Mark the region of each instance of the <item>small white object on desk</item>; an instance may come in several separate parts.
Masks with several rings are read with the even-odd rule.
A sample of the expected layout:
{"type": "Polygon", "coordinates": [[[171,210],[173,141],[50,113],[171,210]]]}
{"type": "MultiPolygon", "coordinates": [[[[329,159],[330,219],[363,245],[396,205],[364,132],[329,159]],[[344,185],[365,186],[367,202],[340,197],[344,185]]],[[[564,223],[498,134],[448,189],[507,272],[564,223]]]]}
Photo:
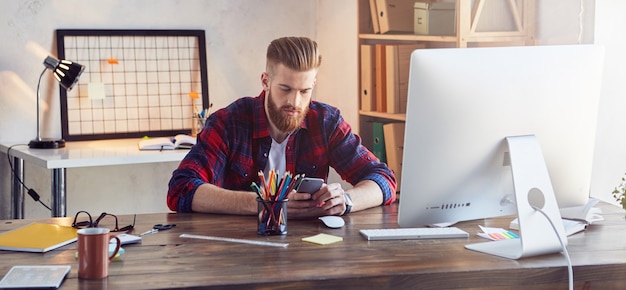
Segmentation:
{"type": "Polygon", "coordinates": [[[23,288],[59,288],[64,279],[71,270],[71,265],[35,265],[33,266],[13,266],[0,282],[0,289],[23,288]]]}
{"type": "Polygon", "coordinates": [[[328,227],[331,228],[340,228],[344,226],[346,224],[345,223],[344,219],[338,216],[324,216],[317,218],[320,220],[328,227]]]}
{"type": "MultiPolygon", "coordinates": [[[[126,233],[122,234],[117,235],[117,236],[120,240],[122,245],[137,243],[141,242],[142,240],[143,239],[139,236],[128,234],[124,234],[126,233]]],[[[117,243],[113,239],[109,242],[112,244],[117,243]]]]}

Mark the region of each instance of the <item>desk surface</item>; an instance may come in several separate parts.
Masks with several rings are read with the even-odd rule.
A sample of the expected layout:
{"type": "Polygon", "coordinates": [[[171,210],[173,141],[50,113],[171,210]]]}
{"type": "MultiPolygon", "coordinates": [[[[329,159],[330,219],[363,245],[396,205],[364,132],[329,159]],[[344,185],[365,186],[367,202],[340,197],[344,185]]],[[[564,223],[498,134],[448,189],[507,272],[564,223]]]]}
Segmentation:
{"type": "MultiPolygon", "coordinates": [[[[568,278],[565,257],[556,254],[513,260],[488,255],[464,249],[464,244],[485,241],[476,235],[478,224],[497,227],[506,227],[512,218],[508,217],[458,223],[458,226],[471,234],[469,239],[378,241],[368,242],[360,236],[358,230],[366,228],[397,227],[397,204],[351,214],[346,218],[346,226],[340,229],[328,229],[315,220],[290,220],[287,236],[257,237],[255,216],[240,216],[166,213],[137,215],[135,232],[140,233],[159,223],[176,223],[174,229],[143,237],[142,244],[124,245],[126,252],[119,261],[111,262],[108,279],[95,281],[77,279],[76,243],[44,254],[0,251],[0,275],[4,275],[13,265],[68,264],[72,266],[71,272],[61,289],[101,289],[212,288],[280,288],[284,289],[331,288],[421,289],[434,288],[512,288],[529,287],[550,289],[557,287],[565,290],[568,278]],[[181,233],[289,243],[287,248],[269,247],[235,243],[179,238],[181,233]],[[324,232],[343,237],[343,242],[322,246],[301,241],[301,238],[324,232]]],[[[601,204],[606,220],[590,226],[586,231],[570,237],[568,249],[573,263],[576,288],[587,287],[613,289],[626,287],[626,222],[622,209],[611,205],[601,204]]],[[[30,222],[29,220],[0,220],[0,233],[30,222]]],[[[49,218],[41,221],[70,225],[72,218],[49,218]]],[[[125,225],[133,221],[131,216],[120,216],[120,225],[125,225]]]]}
{"type": "MultiPolygon", "coordinates": [[[[138,149],[138,143],[141,139],[133,138],[129,139],[119,139],[88,141],[66,142],[66,147],[58,149],[32,149],[25,145],[16,146],[11,149],[11,155],[32,163],[41,167],[49,169],[117,165],[179,161],[187,154],[188,150],[146,150],[142,151],[138,149]]],[[[7,153],[8,148],[17,143],[10,143],[4,142],[0,147],[0,152],[7,153]]]]}

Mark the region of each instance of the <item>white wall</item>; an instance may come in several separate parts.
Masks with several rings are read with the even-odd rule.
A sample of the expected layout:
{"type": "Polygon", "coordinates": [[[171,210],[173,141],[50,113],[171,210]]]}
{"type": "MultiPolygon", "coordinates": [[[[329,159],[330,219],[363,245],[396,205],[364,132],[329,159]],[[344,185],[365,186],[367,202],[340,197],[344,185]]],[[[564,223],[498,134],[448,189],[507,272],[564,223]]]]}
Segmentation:
{"type": "Polygon", "coordinates": [[[357,131],[358,125],[358,114],[359,100],[358,75],[357,70],[358,66],[357,41],[356,35],[358,31],[357,26],[357,8],[356,1],[318,0],[317,39],[323,54],[323,58],[321,70],[318,76],[318,84],[316,95],[317,100],[339,106],[343,116],[357,131]]]}
{"type": "MultiPolygon", "coordinates": [[[[218,108],[226,105],[236,96],[256,94],[260,91],[259,81],[260,73],[264,68],[264,50],[269,42],[276,37],[287,35],[315,36],[316,10],[316,0],[300,1],[276,0],[259,1],[225,0],[198,0],[176,1],[169,0],[99,1],[91,0],[83,1],[67,0],[45,1],[16,1],[2,0],[0,35],[6,40],[0,60],[0,69],[4,76],[14,74],[33,90],[42,67],[42,58],[25,50],[29,41],[35,42],[48,51],[55,53],[54,28],[67,28],[157,29],[161,28],[206,29],[210,93],[211,100],[218,108]]],[[[0,128],[3,140],[28,140],[33,137],[35,130],[34,112],[23,106],[16,110],[14,103],[18,97],[25,98],[34,104],[35,98],[29,91],[16,96],[3,89],[7,95],[2,100],[1,112],[4,120],[14,120],[18,126],[3,122],[0,128]]],[[[45,85],[54,85],[42,88],[43,97],[52,101],[49,113],[45,115],[47,135],[60,137],[60,111],[58,103],[58,88],[51,80],[45,85]]],[[[3,85],[12,80],[2,77],[3,85]]]]}
{"type": "Polygon", "coordinates": [[[624,82],[626,75],[625,71],[626,65],[626,39],[623,29],[626,25],[626,18],[622,15],[626,8],[626,2],[621,0],[596,0],[595,43],[605,46],[605,68],[603,78],[603,92],[599,112],[599,124],[596,143],[596,155],[594,161],[594,171],[592,179],[592,191],[593,195],[603,200],[617,204],[611,194],[626,172],[626,86],[624,82]]]}
{"type": "MultiPolygon", "coordinates": [[[[111,0],[107,1],[89,0],[0,0],[0,39],[4,40],[0,57],[0,143],[26,143],[36,135],[35,112],[35,88],[38,75],[43,68],[41,56],[26,49],[27,41],[34,41],[47,50],[54,52],[54,30],[58,28],[167,29],[206,29],[209,88],[211,102],[219,108],[244,95],[255,95],[260,91],[259,78],[264,66],[264,52],[269,41],[277,37],[289,35],[301,35],[317,38],[324,55],[324,63],[318,78],[316,98],[339,107],[347,120],[356,127],[358,118],[357,31],[356,0],[184,0],[111,0]]],[[[80,209],[121,213],[166,211],[165,198],[169,176],[177,164],[173,163],[104,167],[67,170],[68,215],[80,209]]],[[[551,0],[538,2],[537,42],[541,44],[593,43],[593,13],[595,0],[551,0]],[[581,3],[585,11],[580,18],[581,3]],[[582,33],[579,23],[583,23],[582,33]]],[[[50,102],[50,110],[44,116],[44,137],[60,137],[60,113],[57,86],[49,79],[42,89],[43,97],[50,102]]],[[[49,204],[49,171],[26,164],[27,184],[39,191],[43,201],[49,204]]],[[[5,155],[0,155],[0,218],[9,217],[10,188],[9,171],[5,155]]],[[[47,217],[50,213],[27,197],[25,214],[27,218],[47,217]]],[[[617,152],[604,152],[597,160],[612,158],[624,160],[617,152]]],[[[605,121],[600,125],[610,129],[614,121],[605,121]]]]}
{"type": "MultiPolygon", "coordinates": [[[[9,144],[26,143],[36,136],[35,89],[37,79],[43,67],[43,57],[26,49],[27,42],[32,41],[55,54],[54,30],[58,28],[162,29],[202,29],[206,30],[209,89],[210,100],[216,108],[223,107],[238,97],[257,94],[261,91],[260,76],[265,66],[264,54],[268,43],[274,38],[290,35],[316,37],[317,0],[273,0],[255,1],[233,0],[134,0],[130,1],[66,0],[41,1],[35,0],[16,1],[0,0],[0,39],[4,40],[0,57],[0,141],[9,144]]],[[[69,169],[67,173],[68,215],[80,209],[121,213],[166,211],[165,198],[169,176],[177,163],[106,167],[83,169],[69,169]]],[[[61,137],[60,107],[58,99],[58,87],[49,76],[41,90],[43,98],[50,102],[50,110],[44,114],[43,137],[61,137]]],[[[50,204],[49,171],[25,164],[27,185],[37,190],[45,203],[50,204]]],[[[6,155],[2,155],[0,164],[0,218],[9,217],[10,187],[6,155]]],[[[27,198],[25,216],[29,218],[50,216],[47,210],[27,198]]]]}
{"type": "Polygon", "coordinates": [[[537,31],[536,36],[538,41],[537,43],[541,45],[571,44],[582,43],[592,43],[594,31],[594,14],[595,0],[551,0],[547,1],[537,0],[537,31]]]}

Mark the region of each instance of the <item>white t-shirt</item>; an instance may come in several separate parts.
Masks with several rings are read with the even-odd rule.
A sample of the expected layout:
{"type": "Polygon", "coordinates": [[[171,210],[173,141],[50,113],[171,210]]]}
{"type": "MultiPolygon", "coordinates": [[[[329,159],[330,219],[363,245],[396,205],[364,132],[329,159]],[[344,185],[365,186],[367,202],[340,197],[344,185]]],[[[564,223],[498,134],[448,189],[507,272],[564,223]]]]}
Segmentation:
{"type": "Polygon", "coordinates": [[[286,147],[288,142],[289,136],[281,143],[277,143],[273,138],[270,150],[266,167],[264,171],[266,182],[268,182],[270,174],[269,174],[272,169],[275,170],[279,178],[282,178],[286,170],[286,147]]]}

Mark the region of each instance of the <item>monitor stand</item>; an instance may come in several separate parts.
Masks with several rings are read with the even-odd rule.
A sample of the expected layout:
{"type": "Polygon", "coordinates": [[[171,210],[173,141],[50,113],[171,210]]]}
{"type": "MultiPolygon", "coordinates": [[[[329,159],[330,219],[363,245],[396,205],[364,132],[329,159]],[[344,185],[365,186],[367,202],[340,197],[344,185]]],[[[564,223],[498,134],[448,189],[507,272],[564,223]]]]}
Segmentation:
{"type": "Polygon", "coordinates": [[[465,245],[466,249],[512,259],[517,259],[525,257],[561,252],[562,248],[557,234],[545,216],[532,207],[540,208],[552,221],[563,243],[563,247],[567,245],[567,241],[557,202],[539,142],[534,135],[505,137],[508,144],[519,226],[519,239],[510,239],[465,245]]]}

